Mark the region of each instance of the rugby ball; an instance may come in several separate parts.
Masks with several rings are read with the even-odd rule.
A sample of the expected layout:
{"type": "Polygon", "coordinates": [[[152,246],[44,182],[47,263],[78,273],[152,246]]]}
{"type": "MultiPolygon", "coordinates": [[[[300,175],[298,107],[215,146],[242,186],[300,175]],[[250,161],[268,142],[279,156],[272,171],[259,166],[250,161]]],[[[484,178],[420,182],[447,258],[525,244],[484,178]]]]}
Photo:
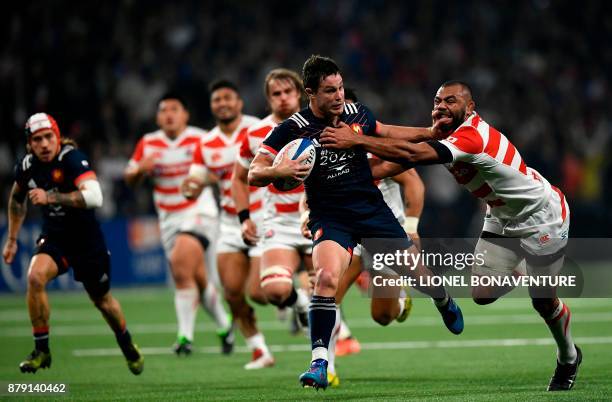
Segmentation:
{"type": "Polygon", "coordinates": [[[273,166],[277,165],[285,158],[289,158],[293,160],[299,159],[302,155],[309,155],[300,163],[303,165],[310,165],[307,176],[302,180],[292,178],[284,179],[278,179],[273,182],[274,187],[281,191],[289,191],[299,186],[306,179],[313,169],[316,158],[316,150],[312,141],[307,138],[300,138],[291,141],[283,147],[274,159],[273,166]]]}

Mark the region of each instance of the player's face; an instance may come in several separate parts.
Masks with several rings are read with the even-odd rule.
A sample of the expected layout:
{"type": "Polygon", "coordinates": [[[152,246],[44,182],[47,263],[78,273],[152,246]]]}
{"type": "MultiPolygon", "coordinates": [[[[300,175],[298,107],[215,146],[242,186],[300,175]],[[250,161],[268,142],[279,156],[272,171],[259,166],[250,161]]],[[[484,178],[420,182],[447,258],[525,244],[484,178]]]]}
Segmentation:
{"type": "Polygon", "coordinates": [[[434,102],[432,114],[432,118],[434,122],[443,117],[448,117],[452,118],[452,122],[448,128],[448,131],[452,132],[462,124],[474,109],[474,103],[469,94],[465,91],[461,85],[452,85],[439,88],[434,98],[434,102]]]}
{"type": "Polygon", "coordinates": [[[268,100],[272,113],[278,116],[282,119],[286,119],[299,110],[300,104],[299,104],[301,95],[299,93],[294,82],[290,79],[271,79],[268,84],[268,100]]]}
{"type": "Polygon", "coordinates": [[[52,161],[59,151],[60,144],[57,137],[53,131],[49,129],[45,130],[42,130],[30,136],[29,143],[32,152],[41,162],[48,162],[52,161]]]}
{"type": "Polygon", "coordinates": [[[239,117],[242,111],[243,103],[238,94],[233,90],[229,88],[219,88],[212,93],[211,98],[211,112],[217,121],[226,124],[230,123],[239,117]]]}
{"type": "Polygon", "coordinates": [[[172,135],[179,135],[185,128],[189,118],[189,114],[180,101],[175,99],[166,99],[159,103],[157,114],[157,125],[166,133],[172,135]]]}
{"type": "Polygon", "coordinates": [[[319,87],[315,93],[311,95],[311,101],[314,107],[318,108],[324,115],[333,116],[339,116],[343,113],[344,107],[344,89],[342,77],[339,73],[338,74],[330,75],[321,80],[319,87]]]}

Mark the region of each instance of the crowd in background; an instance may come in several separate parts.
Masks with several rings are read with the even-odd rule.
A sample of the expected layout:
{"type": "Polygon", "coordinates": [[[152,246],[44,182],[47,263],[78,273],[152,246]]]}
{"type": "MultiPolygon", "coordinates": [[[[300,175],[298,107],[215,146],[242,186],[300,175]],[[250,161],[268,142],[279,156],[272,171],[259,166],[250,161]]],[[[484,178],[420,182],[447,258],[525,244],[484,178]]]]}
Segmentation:
{"type": "MultiPolygon", "coordinates": [[[[612,117],[608,100],[612,71],[612,18],[605,1],[582,2],[542,0],[524,1],[348,1],[250,1],[174,2],[135,0],[92,2],[63,1],[27,2],[9,9],[1,28],[3,41],[0,47],[0,122],[2,129],[0,146],[1,224],[5,219],[14,163],[25,151],[23,125],[29,114],[40,111],[50,112],[57,120],[64,135],[74,138],[91,158],[103,186],[106,201],[101,213],[103,219],[154,212],[149,191],[127,189],[122,180],[123,170],[139,137],[155,128],[156,101],[167,89],[179,90],[189,102],[192,124],[209,129],[214,125],[209,108],[207,84],[217,78],[230,78],[240,86],[247,114],[266,116],[263,79],[270,69],[283,66],[300,71],[303,62],[312,52],[335,58],[343,71],[345,85],[355,89],[360,99],[386,124],[429,125],[433,95],[442,81],[459,78],[471,84],[479,115],[509,137],[520,151],[525,161],[564,191],[571,205],[573,236],[612,236],[612,117]]],[[[420,168],[427,187],[426,207],[420,229],[426,235],[470,236],[479,232],[483,208],[441,167],[420,168]]]]}

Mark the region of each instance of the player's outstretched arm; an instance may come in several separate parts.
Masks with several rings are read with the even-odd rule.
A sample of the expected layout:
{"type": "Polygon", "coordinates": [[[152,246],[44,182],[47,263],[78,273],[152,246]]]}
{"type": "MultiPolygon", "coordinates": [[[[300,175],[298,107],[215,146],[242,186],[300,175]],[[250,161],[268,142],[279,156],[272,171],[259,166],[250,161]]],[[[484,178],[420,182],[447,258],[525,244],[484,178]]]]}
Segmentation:
{"type": "Polygon", "coordinates": [[[3,259],[7,264],[11,264],[17,252],[17,237],[26,215],[27,209],[25,193],[16,182],[13,185],[9,198],[8,205],[8,227],[7,238],[3,250],[3,259]]]}
{"type": "Polygon", "coordinates": [[[448,125],[452,123],[452,118],[436,115],[433,120],[434,122],[431,127],[415,127],[388,125],[377,122],[377,127],[376,134],[380,137],[399,139],[415,143],[433,140],[439,140],[447,137],[449,133],[447,129],[448,125]]]}
{"type": "Polygon", "coordinates": [[[338,128],[327,127],[323,132],[319,141],[325,148],[340,149],[345,149],[353,147],[361,147],[367,151],[383,159],[403,165],[407,168],[417,164],[428,164],[441,163],[438,157],[437,151],[426,142],[414,143],[405,140],[392,138],[382,138],[356,134],[348,125],[342,123],[338,128]]]}
{"type": "Polygon", "coordinates": [[[284,158],[275,166],[273,166],[274,158],[270,155],[261,151],[257,153],[250,166],[248,174],[248,181],[249,185],[261,187],[267,186],[277,179],[284,178],[293,178],[299,180],[303,180],[309,173],[310,166],[301,164],[302,161],[309,157],[305,154],[295,160],[288,158],[284,158]]]}

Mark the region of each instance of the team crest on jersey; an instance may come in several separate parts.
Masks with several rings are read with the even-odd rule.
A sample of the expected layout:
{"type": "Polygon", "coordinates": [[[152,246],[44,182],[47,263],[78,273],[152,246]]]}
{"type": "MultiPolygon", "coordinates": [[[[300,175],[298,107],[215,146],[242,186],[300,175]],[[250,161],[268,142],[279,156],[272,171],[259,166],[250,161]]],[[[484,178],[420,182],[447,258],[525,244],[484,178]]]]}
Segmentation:
{"type": "Polygon", "coordinates": [[[359,135],[363,134],[363,129],[361,125],[356,123],[352,123],[350,127],[355,133],[359,135]]]}
{"type": "Polygon", "coordinates": [[[222,154],[220,153],[213,153],[211,157],[213,163],[218,162],[221,158],[222,160],[222,154]]]}
{"type": "Polygon", "coordinates": [[[316,241],[322,237],[323,233],[323,229],[321,228],[319,228],[315,233],[313,240],[316,241]]]}
{"type": "Polygon", "coordinates": [[[59,183],[63,182],[64,178],[64,174],[62,170],[60,169],[54,169],[51,173],[52,182],[59,183]]]}
{"type": "Polygon", "coordinates": [[[268,238],[268,239],[273,237],[275,233],[274,230],[270,229],[271,230],[266,231],[264,236],[266,237],[264,238],[268,238]]]}

